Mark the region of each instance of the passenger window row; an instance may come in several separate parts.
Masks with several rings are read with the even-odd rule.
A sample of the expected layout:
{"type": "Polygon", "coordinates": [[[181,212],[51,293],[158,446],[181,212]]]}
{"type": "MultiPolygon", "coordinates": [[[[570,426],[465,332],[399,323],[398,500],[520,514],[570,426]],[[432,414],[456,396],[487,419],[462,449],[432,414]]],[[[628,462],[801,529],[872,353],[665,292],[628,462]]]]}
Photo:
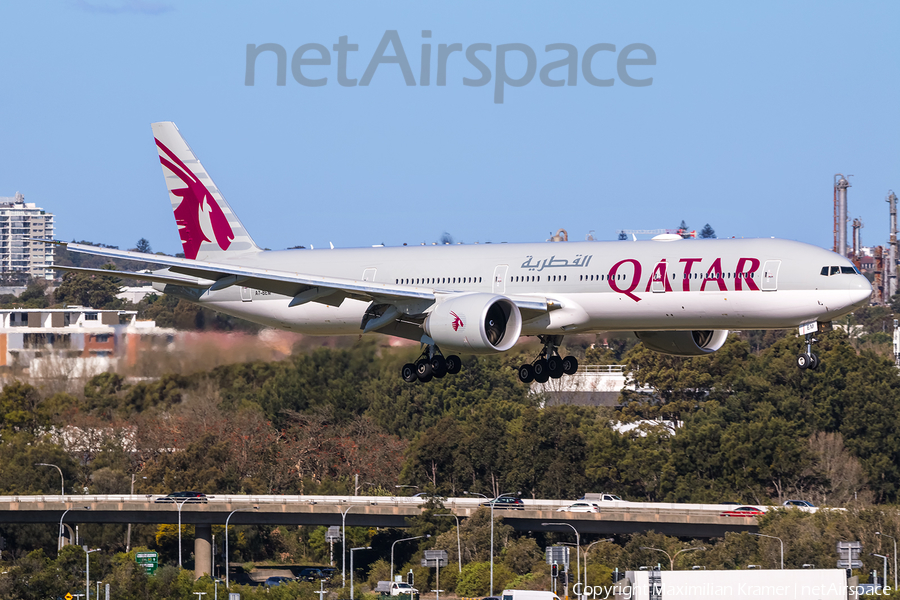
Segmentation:
{"type": "Polygon", "coordinates": [[[449,284],[482,283],[482,277],[443,277],[441,278],[401,278],[395,279],[395,284],[410,285],[434,285],[449,284]]]}

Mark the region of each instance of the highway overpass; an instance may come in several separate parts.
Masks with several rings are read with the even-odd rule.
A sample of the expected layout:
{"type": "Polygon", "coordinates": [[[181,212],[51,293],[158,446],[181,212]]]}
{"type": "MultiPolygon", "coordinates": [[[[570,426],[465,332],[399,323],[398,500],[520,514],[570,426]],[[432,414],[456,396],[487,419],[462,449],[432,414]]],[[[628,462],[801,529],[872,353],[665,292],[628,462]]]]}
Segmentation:
{"type": "MultiPolygon", "coordinates": [[[[222,525],[233,510],[242,509],[231,517],[230,524],[340,526],[344,514],[347,526],[390,527],[405,527],[407,518],[421,514],[425,499],[399,496],[279,496],[217,495],[208,497],[208,503],[185,503],[181,505],[181,523],[195,526],[195,554],[198,567],[197,576],[208,572],[212,524],[222,525]]],[[[559,508],[571,505],[572,501],[524,499],[524,510],[495,509],[494,514],[515,529],[522,531],[571,530],[567,527],[541,525],[546,522],[563,522],[573,525],[581,534],[614,535],[654,530],[667,535],[699,538],[723,536],[726,531],[757,531],[757,520],[752,517],[722,517],[721,512],[735,508],[727,505],[713,505],[619,502],[602,502],[600,513],[557,512],[559,508]]],[[[42,495],[38,496],[0,496],[0,523],[46,523],[58,526],[64,511],[68,510],[64,518],[64,523],[178,524],[178,504],[158,501],[163,495],[42,495]]],[[[462,518],[471,516],[484,500],[469,498],[446,498],[443,503],[447,510],[462,518]]]]}

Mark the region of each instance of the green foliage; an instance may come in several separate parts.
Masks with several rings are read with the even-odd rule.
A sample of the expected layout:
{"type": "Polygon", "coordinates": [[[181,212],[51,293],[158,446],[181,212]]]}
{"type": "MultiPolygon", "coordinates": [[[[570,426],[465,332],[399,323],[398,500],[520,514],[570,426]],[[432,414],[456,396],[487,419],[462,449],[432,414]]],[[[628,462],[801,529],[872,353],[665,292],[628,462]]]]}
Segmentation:
{"type": "MultiPolygon", "coordinates": [[[[486,595],[490,538],[490,512],[483,508],[461,522],[442,516],[444,497],[468,491],[489,495],[520,491],[525,498],[577,498],[587,491],[608,491],[635,500],[686,502],[739,501],[764,504],[793,496],[851,508],[845,512],[774,511],[761,520],[761,531],[785,539],[788,565],[828,564],[837,539],[862,539],[868,548],[882,549],[874,531],[900,533],[900,517],[882,505],[900,500],[900,377],[890,357],[881,353],[883,313],[868,311],[856,316],[865,332],[854,338],[840,330],[821,334],[816,350],[822,363],[818,371],[798,371],[794,362],[804,343],[790,332],[745,332],[708,357],[680,358],[657,355],[638,345],[617,355],[632,342],[611,337],[608,349],[577,346],[593,362],[623,361],[635,382],[655,391],[626,394],[623,409],[569,406],[544,407],[515,377],[522,355],[467,358],[462,373],[423,385],[404,384],[397,376],[401,365],[416,358],[413,349],[390,350],[365,339],[345,348],[298,352],[286,361],[222,366],[210,372],[132,383],[113,373],[93,377],[78,394],[52,393],[12,380],[0,392],[0,494],[57,493],[60,478],[54,468],[34,468],[38,461],[61,466],[68,490],[124,494],[137,471],[137,492],[195,489],[209,493],[352,493],[356,474],[368,493],[395,492],[395,484],[415,485],[433,495],[405,531],[348,527],[348,543],[374,549],[357,554],[357,578],[381,578],[392,541],[413,534],[433,537],[397,546],[395,574],[413,567],[420,589],[434,587],[434,570],[417,566],[423,548],[447,549],[451,566],[442,570],[441,586],[462,595],[486,595]],[[125,450],[124,439],[135,440],[137,451],[125,450]],[[461,575],[455,568],[460,555],[466,567],[461,575]],[[881,503],[878,511],[863,508],[871,502],[881,503]]],[[[700,544],[707,549],[679,555],[677,567],[745,568],[747,564],[774,565],[779,551],[777,542],[740,535],[700,542],[649,533],[592,547],[588,572],[592,584],[608,583],[611,569],[668,562],[662,553],[640,549],[649,545],[673,552],[700,544]]],[[[55,560],[56,531],[43,525],[0,526],[15,555],[3,554],[16,577],[0,576],[0,598],[58,597],[60,583],[80,568],[78,549],[67,549],[55,560]]],[[[147,578],[127,555],[112,554],[123,546],[123,527],[87,524],[82,531],[105,550],[92,556],[92,572],[115,584],[116,599],[192,598],[195,591],[212,591],[212,581],[193,582],[189,572],[167,567],[147,578]]],[[[231,526],[229,533],[231,559],[274,563],[328,561],[325,527],[231,526]]],[[[495,593],[510,585],[547,588],[549,581],[541,550],[555,535],[518,536],[495,512],[495,593]]],[[[176,527],[135,526],[133,539],[161,552],[164,564],[177,560],[176,527]]],[[[195,319],[167,296],[147,301],[162,317],[195,319]]],[[[303,584],[268,591],[267,600],[286,594],[313,600],[312,588],[303,584]]],[[[264,589],[241,588],[245,600],[263,597],[264,589]]]]}
{"type": "MultiPolygon", "coordinates": [[[[101,275],[69,272],[64,276],[62,281],[54,293],[54,299],[57,304],[70,305],[79,305],[99,309],[115,309],[123,307],[124,301],[115,297],[119,292],[121,284],[117,277],[101,275]]],[[[114,265],[104,265],[103,268],[114,268],[114,265]]]]}
{"type": "MultiPolygon", "coordinates": [[[[464,565],[456,587],[457,594],[462,597],[485,596],[490,593],[490,562],[473,562],[464,565]]],[[[507,584],[515,579],[516,575],[501,563],[494,562],[494,590],[495,594],[503,590],[507,584]]]]}

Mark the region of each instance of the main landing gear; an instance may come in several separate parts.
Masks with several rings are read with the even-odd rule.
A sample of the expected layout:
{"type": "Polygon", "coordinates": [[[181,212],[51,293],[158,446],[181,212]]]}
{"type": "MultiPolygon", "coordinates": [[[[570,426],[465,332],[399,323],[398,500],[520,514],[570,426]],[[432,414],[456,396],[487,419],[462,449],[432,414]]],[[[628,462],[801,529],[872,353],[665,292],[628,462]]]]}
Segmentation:
{"type": "Polygon", "coordinates": [[[534,362],[520,366],[518,370],[518,378],[524,383],[535,381],[545,384],[550,378],[559,379],[563,374],[572,375],[578,370],[578,361],[574,356],[561,357],[558,351],[558,347],[562,341],[562,336],[539,336],[540,341],[545,345],[534,362]]]}
{"type": "Polygon", "coordinates": [[[461,359],[455,355],[451,355],[445,358],[436,346],[429,345],[425,347],[421,357],[414,363],[408,363],[403,366],[401,374],[406,383],[413,383],[418,380],[424,383],[428,382],[435,378],[442,378],[446,375],[455,375],[461,370],[461,359]]]}
{"type": "Polygon", "coordinates": [[[812,333],[808,333],[805,335],[807,348],[805,353],[801,353],[797,358],[797,366],[801,369],[811,369],[815,370],[819,364],[819,357],[811,351],[812,345],[818,341],[814,338],[812,333]]]}

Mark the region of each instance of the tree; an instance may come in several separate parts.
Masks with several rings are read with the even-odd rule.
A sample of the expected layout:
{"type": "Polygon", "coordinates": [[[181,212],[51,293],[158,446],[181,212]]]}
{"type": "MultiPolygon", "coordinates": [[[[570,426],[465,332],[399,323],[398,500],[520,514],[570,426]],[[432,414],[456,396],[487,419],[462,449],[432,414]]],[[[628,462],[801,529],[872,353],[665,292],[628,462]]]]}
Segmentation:
{"type": "Polygon", "coordinates": [[[698,236],[703,239],[713,239],[717,237],[714,230],[708,222],[701,230],[698,236]]]}
{"type": "Polygon", "coordinates": [[[135,250],[138,252],[149,254],[153,252],[152,251],[150,243],[147,239],[142,237],[138,241],[136,245],[135,250]]]}
{"type": "MultiPolygon", "coordinates": [[[[64,277],[62,282],[55,292],[55,302],[59,304],[76,305],[98,309],[110,309],[119,308],[124,302],[116,297],[119,292],[120,287],[118,278],[111,276],[77,273],[68,273],[64,277]]],[[[104,268],[113,266],[105,264],[104,268]]]]}

